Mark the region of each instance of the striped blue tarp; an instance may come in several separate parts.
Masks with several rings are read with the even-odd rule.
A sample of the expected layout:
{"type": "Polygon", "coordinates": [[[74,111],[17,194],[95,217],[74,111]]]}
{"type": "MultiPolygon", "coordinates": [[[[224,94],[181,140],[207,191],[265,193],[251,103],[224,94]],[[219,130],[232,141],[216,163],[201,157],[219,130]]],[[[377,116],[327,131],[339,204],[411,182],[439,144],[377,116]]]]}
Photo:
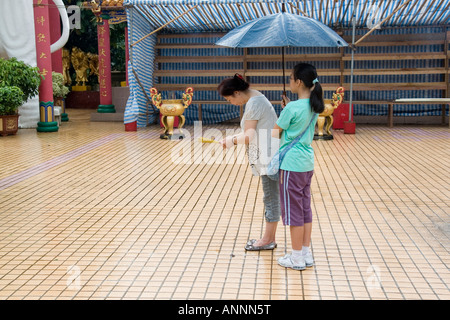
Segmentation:
{"type": "MultiPolygon", "coordinates": [[[[130,95],[126,107],[124,117],[124,124],[136,121],[138,126],[142,127],[155,121],[157,114],[152,113],[151,101],[149,99],[149,92],[153,84],[153,76],[155,53],[156,35],[152,35],[141,41],[129,50],[130,57],[128,70],[128,74],[130,90],[130,95]]],[[[153,30],[146,19],[137,10],[127,10],[128,34],[131,44],[141,39],[153,30]]]]}
{"type": "Polygon", "coordinates": [[[132,66],[130,61],[128,61],[128,74],[130,93],[127,102],[124,114],[124,122],[125,124],[134,122],[138,120],[139,114],[139,105],[137,101],[136,86],[136,81],[133,74],[131,70],[132,66]]]}
{"type": "MultiPolygon", "coordinates": [[[[394,0],[326,1],[316,0],[302,1],[268,0],[126,0],[124,4],[127,14],[130,44],[133,44],[152,31],[166,24],[161,33],[180,33],[179,37],[160,38],[162,44],[209,44],[218,39],[185,35],[200,32],[226,32],[249,20],[280,11],[284,2],[287,13],[305,14],[324,23],[333,28],[339,25],[347,36],[351,35],[351,16],[355,16],[357,26],[356,35],[364,35],[382,19],[389,17],[381,29],[375,29],[373,35],[387,35],[437,33],[450,29],[448,25],[450,14],[450,0],[394,0]],[[178,17],[188,11],[184,16],[178,17]]],[[[170,76],[153,79],[156,38],[154,34],[130,48],[131,65],[129,69],[130,95],[125,115],[125,123],[138,120],[138,126],[142,127],[155,121],[157,115],[152,114],[153,109],[148,98],[150,88],[159,84],[181,84],[194,87],[194,100],[221,100],[216,91],[197,90],[194,84],[219,84],[223,77],[170,76]]],[[[391,90],[382,91],[359,90],[353,92],[353,100],[388,100],[400,98],[442,98],[442,90],[391,90]]],[[[355,67],[362,69],[427,68],[442,68],[443,60],[415,60],[387,61],[355,61],[355,67]]],[[[354,77],[354,83],[383,83],[444,82],[444,74],[422,75],[418,73],[403,76],[393,75],[365,76],[359,75],[354,77]]],[[[372,53],[388,54],[422,52],[427,53],[442,52],[442,44],[430,44],[422,46],[359,46],[357,54],[372,53]]],[[[158,70],[243,70],[243,64],[239,62],[189,63],[159,63],[158,70]]],[[[220,48],[178,49],[159,49],[159,56],[225,56],[242,55],[242,49],[220,48]]],[[[204,123],[216,123],[239,117],[239,108],[225,104],[202,105],[202,114],[204,123]]],[[[396,106],[395,115],[440,115],[441,106],[400,105],[396,106]]],[[[354,115],[386,115],[388,107],[377,105],[354,105],[354,115]]],[[[338,53],[336,48],[286,48],[286,54],[309,54],[338,53]]],[[[281,69],[281,62],[251,62],[247,65],[249,69],[281,69]]],[[[185,112],[187,124],[191,124],[198,119],[198,105],[192,104],[185,112]]],[[[312,62],[319,69],[339,69],[339,61],[321,61],[312,62]]],[[[260,55],[277,53],[278,48],[248,48],[248,54],[260,55]]],[[[252,83],[282,83],[282,76],[252,78],[252,83]]],[[[319,76],[322,83],[339,85],[340,76],[319,76]]],[[[280,92],[276,91],[263,92],[271,100],[279,100],[280,92]]],[[[178,98],[184,92],[178,91],[169,93],[163,92],[163,98],[168,98],[169,94],[178,98]]],[[[345,69],[350,70],[350,61],[345,61],[345,69]]],[[[287,68],[292,68],[295,62],[288,61],[287,68]]],[[[344,83],[350,83],[350,76],[345,76],[344,83]]],[[[331,98],[331,92],[325,92],[325,98],[331,98]]],[[[346,48],[345,52],[348,56],[352,49],[346,48]]],[[[349,89],[346,87],[347,102],[349,89]]]]}
{"type": "MultiPolygon", "coordinates": [[[[353,101],[367,101],[392,100],[406,98],[442,98],[444,94],[442,90],[379,90],[375,91],[367,90],[359,90],[353,92],[353,101]]],[[[377,69],[381,70],[388,69],[430,69],[441,68],[445,66],[445,61],[441,59],[410,59],[408,60],[388,60],[366,61],[355,61],[355,69],[377,69]]],[[[445,76],[443,73],[437,74],[421,74],[390,75],[355,75],[353,78],[354,83],[366,83],[370,84],[385,83],[426,83],[441,82],[445,81],[445,76]]],[[[417,46],[406,45],[390,46],[361,46],[357,48],[357,54],[382,54],[389,55],[409,53],[438,53],[442,52],[442,44],[431,44],[417,46]]],[[[441,116],[442,108],[441,104],[432,105],[428,104],[400,104],[395,106],[394,111],[394,116],[441,116]]],[[[443,28],[439,26],[431,26],[423,27],[394,28],[383,28],[372,33],[379,36],[404,35],[442,34],[443,28]]],[[[354,115],[359,116],[385,116],[389,113],[387,105],[374,104],[372,105],[354,105],[354,115]]],[[[356,35],[363,35],[367,33],[368,29],[356,29],[356,35]]],[[[351,61],[345,61],[345,68],[350,71],[351,61]]],[[[350,83],[350,76],[346,76],[343,82],[350,83]]],[[[345,34],[350,35],[351,30],[346,30],[345,34]]],[[[346,53],[350,54],[350,49],[346,49],[346,53]]],[[[448,115],[448,104],[445,111],[448,115]]],[[[450,30],[448,26],[444,30],[450,30]]]]}
{"type": "Polygon", "coordinates": [[[304,14],[329,26],[351,27],[351,20],[354,15],[358,27],[372,28],[384,18],[390,17],[383,25],[383,27],[401,26],[419,26],[448,24],[450,11],[449,0],[343,0],[336,1],[332,0],[325,1],[321,0],[296,1],[288,0],[126,0],[123,4],[127,7],[138,7],[147,12],[151,19],[153,27],[157,28],[196,5],[199,9],[195,10],[169,25],[166,29],[177,32],[210,31],[227,31],[247,21],[266,15],[281,11],[283,3],[287,12],[304,14]]]}

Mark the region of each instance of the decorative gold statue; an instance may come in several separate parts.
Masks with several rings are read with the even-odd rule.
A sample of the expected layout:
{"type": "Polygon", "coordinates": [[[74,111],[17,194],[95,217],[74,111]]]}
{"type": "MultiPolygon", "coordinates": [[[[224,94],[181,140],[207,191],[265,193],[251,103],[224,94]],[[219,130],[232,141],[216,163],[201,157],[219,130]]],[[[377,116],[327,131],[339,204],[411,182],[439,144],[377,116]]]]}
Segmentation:
{"type": "Polygon", "coordinates": [[[333,95],[332,100],[326,99],[324,100],[325,104],[325,109],[321,114],[320,112],[317,122],[318,132],[313,139],[317,140],[329,140],[334,139],[330,129],[333,123],[333,113],[336,108],[342,103],[344,96],[344,87],[339,87],[333,95]],[[327,132],[325,136],[323,132],[323,128],[326,121],[325,131],[327,132]]]}
{"type": "Polygon", "coordinates": [[[174,136],[174,119],[177,117],[179,118],[179,127],[180,134],[175,136],[179,139],[185,138],[182,132],[182,128],[185,122],[185,118],[183,115],[184,110],[192,103],[193,92],[193,88],[188,87],[183,94],[182,99],[162,100],[161,95],[156,88],[150,88],[151,98],[153,103],[160,111],[162,115],[161,121],[164,126],[165,132],[159,136],[162,139],[168,139],[174,136]]]}
{"type": "Polygon", "coordinates": [[[72,50],[71,57],[71,61],[76,73],[76,81],[78,86],[85,86],[85,83],[88,81],[87,76],[87,70],[89,67],[89,63],[87,55],[80,49],[76,47],[73,47],[72,50]]]}
{"type": "Polygon", "coordinates": [[[91,0],[90,4],[92,13],[96,16],[97,22],[98,23],[102,23],[101,13],[102,11],[101,6],[97,1],[93,0],[91,0]]]}
{"type": "Polygon", "coordinates": [[[91,53],[87,53],[87,55],[89,62],[90,76],[94,75],[99,76],[99,62],[98,55],[96,54],[91,53]]]}
{"type": "Polygon", "coordinates": [[[72,82],[70,74],[70,68],[71,64],[70,59],[70,51],[67,49],[63,48],[62,51],[62,59],[63,69],[64,85],[70,86],[72,82]]]}

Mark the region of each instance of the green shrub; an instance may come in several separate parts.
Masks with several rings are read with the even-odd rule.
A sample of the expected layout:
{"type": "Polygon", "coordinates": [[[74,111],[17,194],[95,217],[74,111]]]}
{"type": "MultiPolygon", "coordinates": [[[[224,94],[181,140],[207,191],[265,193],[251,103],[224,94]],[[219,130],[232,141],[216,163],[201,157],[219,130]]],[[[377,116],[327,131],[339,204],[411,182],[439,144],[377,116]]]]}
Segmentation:
{"type": "Polygon", "coordinates": [[[13,58],[7,59],[0,58],[0,87],[9,86],[15,86],[20,88],[23,93],[22,98],[24,103],[30,98],[38,94],[38,90],[41,80],[41,76],[37,67],[32,67],[22,61],[17,60],[14,56],[13,58]]]}
{"type": "Polygon", "coordinates": [[[23,103],[23,92],[19,87],[15,86],[0,86],[0,115],[13,115],[17,114],[18,109],[23,103]]]}
{"type": "Polygon", "coordinates": [[[52,77],[53,95],[54,97],[58,97],[65,98],[69,92],[69,88],[68,87],[64,85],[64,78],[63,74],[52,71],[52,77]]]}

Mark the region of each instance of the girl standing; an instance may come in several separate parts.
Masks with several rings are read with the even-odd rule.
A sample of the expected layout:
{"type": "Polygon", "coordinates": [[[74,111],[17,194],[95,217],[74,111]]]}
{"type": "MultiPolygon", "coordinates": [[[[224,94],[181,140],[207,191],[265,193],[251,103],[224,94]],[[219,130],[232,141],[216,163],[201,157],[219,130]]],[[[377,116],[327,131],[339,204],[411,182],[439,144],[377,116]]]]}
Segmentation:
{"type": "Polygon", "coordinates": [[[264,161],[264,159],[269,159],[272,153],[271,142],[271,131],[277,120],[277,115],[272,105],[262,93],[256,90],[251,89],[249,85],[240,74],[236,74],[234,77],[223,80],[218,87],[218,92],[222,96],[229,102],[234,105],[245,105],[245,111],[241,121],[242,132],[236,135],[226,137],[222,142],[223,148],[229,148],[239,144],[245,144],[247,148],[248,161],[252,169],[253,175],[260,176],[264,194],[263,200],[265,205],[265,215],[266,225],[265,232],[262,238],[258,240],[252,239],[247,242],[245,249],[250,251],[267,250],[272,250],[277,247],[275,239],[276,229],[281,214],[278,181],[274,181],[266,175],[266,170],[269,160],[264,161]]]}
{"type": "Polygon", "coordinates": [[[314,151],[311,145],[314,137],[314,130],[318,114],[324,111],[323,90],[318,80],[315,67],[305,63],[301,63],[295,66],[290,77],[290,90],[298,95],[298,100],[290,102],[284,95],[282,103],[284,107],[276,124],[273,133],[274,137],[281,138],[280,151],[299,135],[305,132],[300,141],[287,152],[280,167],[280,174],[279,185],[281,201],[281,206],[283,225],[290,225],[292,252],[277,260],[281,266],[298,270],[302,270],[313,265],[314,263],[310,247],[312,227],[311,192],[310,188],[314,167],[314,151]]]}

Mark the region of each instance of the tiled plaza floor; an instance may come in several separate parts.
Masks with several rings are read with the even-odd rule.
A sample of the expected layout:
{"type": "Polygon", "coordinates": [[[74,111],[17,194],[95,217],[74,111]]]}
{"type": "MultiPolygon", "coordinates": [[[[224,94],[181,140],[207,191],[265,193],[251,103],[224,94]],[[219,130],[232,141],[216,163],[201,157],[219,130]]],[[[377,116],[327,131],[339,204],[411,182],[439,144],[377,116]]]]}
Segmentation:
{"type": "Polygon", "coordinates": [[[161,130],[157,125],[125,133],[123,123],[89,122],[90,110],[68,110],[70,121],[62,124],[57,133],[39,133],[34,129],[21,129],[16,136],[0,137],[1,154],[0,169],[0,299],[319,299],[450,299],[450,205],[450,134],[448,126],[398,126],[393,128],[357,125],[354,136],[336,130],[332,141],[315,141],[316,167],[312,188],[313,224],[312,247],[316,265],[302,272],[281,268],[275,260],[290,250],[289,230],[280,223],[277,233],[278,246],[274,251],[246,252],[243,248],[248,239],[260,237],[264,228],[261,180],[252,176],[241,148],[225,156],[218,145],[200,145],[197,139],[200,134],[216,137],[226,131],[239,129],[234,125],[204,126],[201,134],[191,126],[186,128],[189,137],[181,142],[158,139],[161,130]]]}

